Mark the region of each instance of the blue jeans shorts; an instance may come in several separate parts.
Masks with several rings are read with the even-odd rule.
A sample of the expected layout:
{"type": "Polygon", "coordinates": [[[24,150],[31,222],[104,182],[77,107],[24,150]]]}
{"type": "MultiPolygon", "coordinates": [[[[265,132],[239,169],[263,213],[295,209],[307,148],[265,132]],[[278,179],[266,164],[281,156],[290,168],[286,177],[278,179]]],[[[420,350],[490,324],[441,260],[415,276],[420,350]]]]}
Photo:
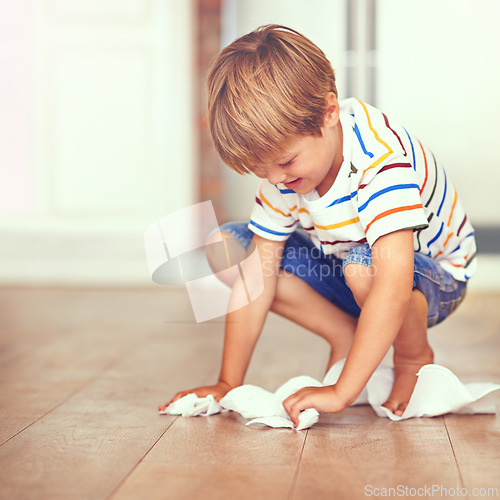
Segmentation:
{"type": "MultiPolygon", "coordinates": [[[[287,240],[284,248],[281,266],[284,272],[291,273],[301,278],[315,290],[344,311],[355,317],[359,316],[360,310],[345,280],[344,271],[345,266],[350,263],[357,263],[371,268],[371,250],[368,244],[360,245],[349,252],[345,259],[341,259],[333,255],[326,255],[313,244],[306,232],[298,228],[287,240]]],[[[454,311],[462,301],[466,293],[466,282],[457,281],[433,259],[419,253],[415,252],[414,257],[414,271],[413,288],[423,292],[428,304],[428,327],[438,324],[454,311]]],[[[220,229],[233,237],[246,250],[249,246],[254,233],[248,229],[246,222],[231,222],[221,226],[220,229]]]]}

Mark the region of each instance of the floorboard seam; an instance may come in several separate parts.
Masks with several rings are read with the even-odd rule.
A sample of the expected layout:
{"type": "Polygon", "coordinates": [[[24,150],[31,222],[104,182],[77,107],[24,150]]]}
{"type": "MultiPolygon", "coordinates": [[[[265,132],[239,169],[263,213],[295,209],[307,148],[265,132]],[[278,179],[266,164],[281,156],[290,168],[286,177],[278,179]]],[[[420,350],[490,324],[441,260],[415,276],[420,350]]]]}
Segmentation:
{"type": "Polygon", "coordinates": [[[448,438],[453,455],[457,468],[459,476],[459,480],[462,488],[465,488],[465,485],[458,460],[456,456],[452,440],[450,435],[448,429],[445,416],[442,416],[443,421],[444,425],[448,438]]]}
{"type": "MultiPolygon", "coordinates": [[[[294,492],[298,476],[301,461],[305,446],[309,431],[307,428],[306,433],[301,450],[299,456],[295,472],[294,473],[287,498],[292,499],[294,492]]],[[[300,431],[295,431],[298,432],[300,431]]]]}
{"type": "Polygon", "coordinates": [[[132,350],[136,349],[137,344],[129,349],[127,349],[125,353],[112,361],[92,377],[84,382],[84,383],[65,397],[58,403],[45,412],[24,428],[20,430],[0,444],[0,447],[4,445],[24,431],[51,413],[64,404],[75,395],[89,385],[94,382],[97,378],[101,376],[107,371],[124,359],[132,350]]]}
{"type": "Polygon", "coordinates": [[[158,438],[146,452],[139,460],[116,486],[112,491],[106,499],[110,499],[118,492],[121,487],[143,461],[145,458],[163,437],[168,431],[179,417],[180,416],[176,416],[158,438]]]}

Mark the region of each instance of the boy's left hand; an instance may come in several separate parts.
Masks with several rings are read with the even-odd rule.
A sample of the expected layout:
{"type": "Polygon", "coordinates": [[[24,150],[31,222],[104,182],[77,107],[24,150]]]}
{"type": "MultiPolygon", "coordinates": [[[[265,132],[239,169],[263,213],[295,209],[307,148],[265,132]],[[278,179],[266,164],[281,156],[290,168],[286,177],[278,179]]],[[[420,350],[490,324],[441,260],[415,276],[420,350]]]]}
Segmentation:
{"type": "Polygon", "coordinates": [[[299,423],[298,418],[301,411],[310,408],[315,408],[318,412],[333,413],[340,412],[348,406],[345,401],[340,398],[336,391],[336,385],[331,386],[319,387],[306,387],[296,392],[283,401],[283,406],[289,415],[295,426],[299,423]]]}

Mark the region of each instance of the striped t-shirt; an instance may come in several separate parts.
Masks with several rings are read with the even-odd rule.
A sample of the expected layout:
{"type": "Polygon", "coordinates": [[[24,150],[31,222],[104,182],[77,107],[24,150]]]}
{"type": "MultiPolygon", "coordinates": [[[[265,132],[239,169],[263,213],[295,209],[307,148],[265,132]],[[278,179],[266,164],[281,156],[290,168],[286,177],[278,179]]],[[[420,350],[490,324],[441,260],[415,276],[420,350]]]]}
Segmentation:
{"type": "Polygon", "coordinates": [[[432,153],[404,128],[390,121],[384,113],[352,97],[340,103],[340,118],[343,134],[343,163],[331,188],[320,198],[316,191],[302,196],[280,184],[274,186],[264,179],[259,186],[249,228],[255,233],[269,240],[286,240],[299,223],[309,235],[316,246],[325,253],[344,258],[351,249],[366,242],[371,246],[380,237],[398,230],[412,228],[414,232],[414,250],[434,259],[457,280],[466,282],[476,269],[476,247],[473,228],[458,198],[457,193],[449,178],[432,153]]]}

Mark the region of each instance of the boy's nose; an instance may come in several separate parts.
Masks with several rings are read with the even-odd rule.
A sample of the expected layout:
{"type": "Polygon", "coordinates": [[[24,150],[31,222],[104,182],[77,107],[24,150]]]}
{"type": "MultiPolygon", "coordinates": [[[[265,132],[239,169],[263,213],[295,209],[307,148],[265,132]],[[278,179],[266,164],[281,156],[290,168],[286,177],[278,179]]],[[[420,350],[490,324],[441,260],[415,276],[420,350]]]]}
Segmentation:
{"type": "Polygon", "coordinates": [[[274,185],[275,185],[282,182],[286,179],[286,173],[282,171],[279,169],[273,169],[272,171],[268,172],[267,178],[270,183],[274,185]]]}

